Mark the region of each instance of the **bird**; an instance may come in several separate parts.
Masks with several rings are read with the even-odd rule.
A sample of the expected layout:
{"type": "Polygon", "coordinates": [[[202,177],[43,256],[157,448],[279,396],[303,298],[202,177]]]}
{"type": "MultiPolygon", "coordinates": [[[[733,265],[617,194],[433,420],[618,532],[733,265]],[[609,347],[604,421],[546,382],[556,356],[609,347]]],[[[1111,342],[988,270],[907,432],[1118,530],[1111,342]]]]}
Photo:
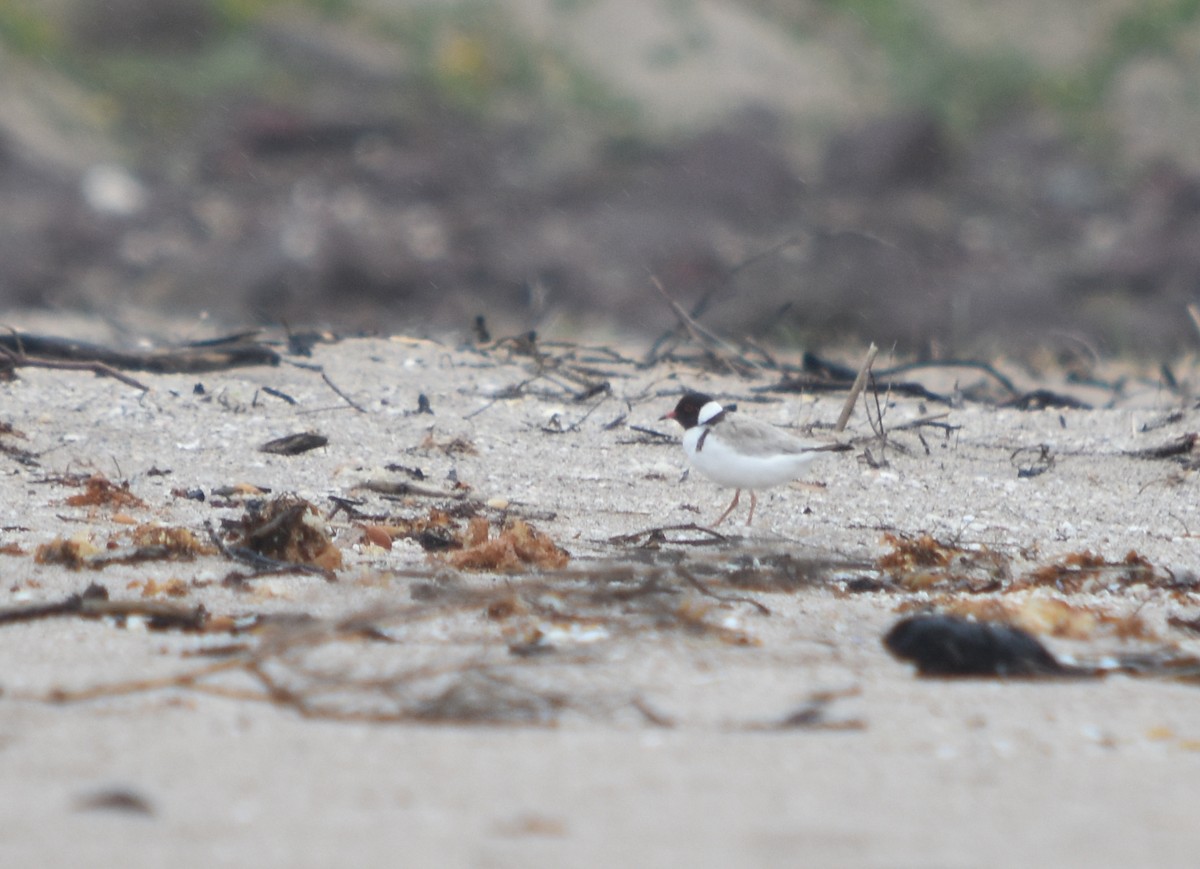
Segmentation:
{"type": "Polygon", "coordinates": [[[816,444],[803,441],[771,425],[736,413],[733,406],[725,407],[708,395],[689,390],[679,400],[675,408],[660,419],[675,419],[683,428],[682,447],[692,467],[721,486],[735,488],[735,494],[728,507],[711,527],[719,526],[737,506],[743,489],[750,490],[751,504],[746,526],[752,525],[757,500],[755,492],[795,480],[803,474],[811,462],[825,452],[848,450],[850,446],[839,443],[816,444]]]}

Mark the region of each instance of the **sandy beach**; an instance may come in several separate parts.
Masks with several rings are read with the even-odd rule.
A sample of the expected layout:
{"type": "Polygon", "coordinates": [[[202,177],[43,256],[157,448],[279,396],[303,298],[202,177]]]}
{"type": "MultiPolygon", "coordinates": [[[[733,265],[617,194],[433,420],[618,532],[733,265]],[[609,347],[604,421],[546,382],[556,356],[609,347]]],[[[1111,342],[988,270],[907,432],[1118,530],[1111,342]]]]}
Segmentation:
{"type": "MultiPolygon", "coordinates": [[[[175,375],[127,371],[148,390],[87,371],[21,367],[0,388],[0,661],[0,862],[7,866],[790,866],[921,867],[1191,865],[1199,843],[1193,782],[1200,767],[1200,690],[1187,679],[1127,672],[1089,679],[926,679],[888,653],[880,640],[902,616],[927,610],[1000,618],[1028,629],[1064,662],[1185,660],[1198,651],[1194,480],[1187,437],[1198,428],[1193,402],[1130,367],[1098,387],[996,363],[1023,390],[1043,389],[1093,405],[1023,410],[969,398],[996,385],[981,370],[928,368],[905,375],[951,403],[885,393],[858,406],[845,433],[832,433],[846,392],[768,392],[779,372],[743,377],[676,360],[639,367],[643,348],[391,337],[316,343],[309,358],[281,353],[281,363],[175,375]],[[701,389],[766,422],[853,447],[816,465],[811,479],[762,493],[752,528],[741,511],[709,532],[730,494],[686,469],[675,426],[660,420],[684,387],[701,389]],[[264,508],[281,498],[327,560],[304,572],[239,559],[264,508]],[[261,451],[265,443],[295,433],[316,433],[327,443],[294,456],[261,451]],[[934,564],[902,559],[921,539],[941,553],[934,564]]],[[[64,323],[31,317],[11,324],[35,333],[64,323]]],[[[110,340],[98,323],[79,322],[74,336],[110,340]]],[[[849,348],[840,361],[855,366],[863,348],[849,348]]]]}

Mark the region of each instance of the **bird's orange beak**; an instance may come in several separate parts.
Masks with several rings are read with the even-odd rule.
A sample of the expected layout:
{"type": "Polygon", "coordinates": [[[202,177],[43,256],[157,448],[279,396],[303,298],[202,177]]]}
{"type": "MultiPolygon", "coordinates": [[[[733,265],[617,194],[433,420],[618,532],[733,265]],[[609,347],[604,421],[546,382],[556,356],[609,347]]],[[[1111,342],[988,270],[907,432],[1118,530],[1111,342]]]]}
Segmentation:
{"type": "Polygon", "coordinates": [[[676,417],[674,410],[672,410],[659,418],[660,421],[670,419],[675,419],[676,417]]]}

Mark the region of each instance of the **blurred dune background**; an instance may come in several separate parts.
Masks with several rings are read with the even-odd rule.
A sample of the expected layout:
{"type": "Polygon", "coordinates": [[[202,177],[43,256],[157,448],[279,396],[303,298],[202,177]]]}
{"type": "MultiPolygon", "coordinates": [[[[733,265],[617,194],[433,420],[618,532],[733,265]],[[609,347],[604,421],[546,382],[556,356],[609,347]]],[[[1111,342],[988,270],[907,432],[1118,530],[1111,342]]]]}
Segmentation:
{"type": "Polygon", "coordinates": [[[721,333],[805,346],[869,339],[921,355],[1063,347],[1150,356],[1189,346],[1199,338],[1184,309],[1200,290],[1200,0],[442,0],[0,0],[0,307],[211,315],[216,321],[381,330],[465,329],[480,314],[496,329],[650,335],[676,321],[651,279],[721,333]]]}

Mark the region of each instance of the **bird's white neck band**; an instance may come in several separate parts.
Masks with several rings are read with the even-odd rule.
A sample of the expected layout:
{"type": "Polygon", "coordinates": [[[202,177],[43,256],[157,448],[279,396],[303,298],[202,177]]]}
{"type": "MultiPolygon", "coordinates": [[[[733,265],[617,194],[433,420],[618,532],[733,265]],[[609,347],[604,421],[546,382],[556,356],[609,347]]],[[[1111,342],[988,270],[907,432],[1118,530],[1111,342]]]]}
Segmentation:
{"type": "Polygon", "coordinates": [[[721,413],[724,409],[717,401],[708,401],[700,410],[697,419],[698,423],[703,425],[708,423],[721,413]]]}

